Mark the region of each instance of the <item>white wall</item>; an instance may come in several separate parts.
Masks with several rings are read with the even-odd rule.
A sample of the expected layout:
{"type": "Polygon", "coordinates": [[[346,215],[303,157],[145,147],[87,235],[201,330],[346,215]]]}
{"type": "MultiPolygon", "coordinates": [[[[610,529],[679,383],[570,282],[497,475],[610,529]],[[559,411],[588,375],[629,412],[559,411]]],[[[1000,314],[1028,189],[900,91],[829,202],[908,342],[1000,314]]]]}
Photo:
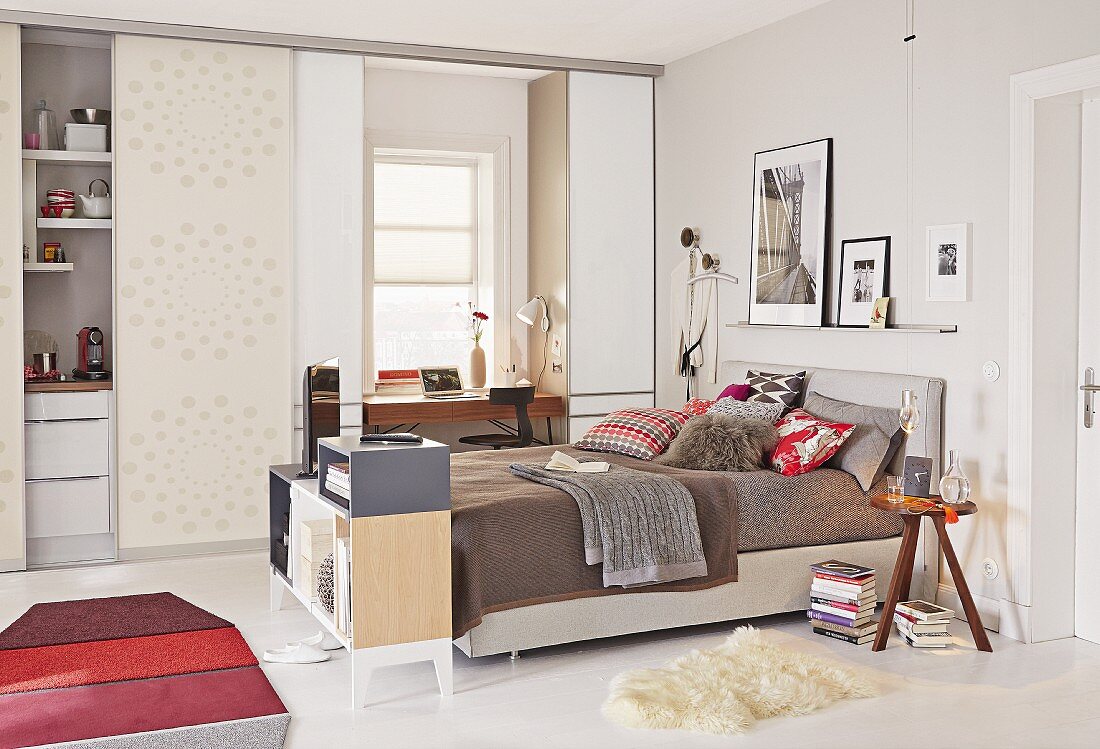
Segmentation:
{"type": "MultiPolygon", "coordinates": [[[[509,341],[497,341],[498,346],[507,345],[520,372],[528,367],[527,327],[514,318],[514,311],[528,300],[527,290],[528,256],[527,212],[527,81],[507,78],[440,74],[368,68],[365,77],[365,125],[366,129],[411,134],[435,134],[481,136],[507,136],[510,142],[510,175],[509,308],[495,313],[509,318],[509,341]]],[[[427,437],[448,441],[456,449],[458,435],[497,430],[493,426],[485,430],[485,425],[461,424],[453,427],[425,426],[418,430],[427,437]]],[[[364,293],[364,305],[369,310],[372,303],[369,287],[364,293]]],[[[369,372],[374,362],[365,362],[369,372]]]]}
{"type": "MultiPolygon", "coordinates": [[[[982,511],[950,530],[970,584],[988,611],[1004,593],[1004,579],[984,581],[979,566],[987,555],[1005,569],[1005,507],[1007,400],[1006,378],[991,384],[981,378],[980,365],[988,359],[1007,365],[1008,79],[1013,73],[1100,52],[1100,4],[1083,0],[1037,3],[1026,0],[921,0],[917,5],[914,53],[915,86],[911,200],[907,192],[907,126],[905,4],[902,0],[837,0],[669,65],[656,84],[657,174],[658,406],[682,403],[682,383],[668,363],[668,299],[659,293],[682,252],[677,239],[682,226],[701,226],[705,249],[722,254],[725,269],[743,278],[742,286],[722,288],[720,315],[723,324],[747,318],[753,154],[758,151],[825,137],[834,138],[832,274],[826,288],[834,290],[841,239],[892,234],[891,295],[896,297],[896,323],[958,323],[959,334],[873,336],[867,333],[723,329],[719,358],[942,376],[947,381],[945,447],[960,449],[982,511]],[[924,226],[955,222],[973,223],[970,303],[924,302],[924,226]]],[[[1039,280],[1038,295],[1053,300],[1065,294],[1064,279],[1050,272],[1039,280]]],[[[830,319],[835,313],[835,294],[827,299],[830,319]]]]}

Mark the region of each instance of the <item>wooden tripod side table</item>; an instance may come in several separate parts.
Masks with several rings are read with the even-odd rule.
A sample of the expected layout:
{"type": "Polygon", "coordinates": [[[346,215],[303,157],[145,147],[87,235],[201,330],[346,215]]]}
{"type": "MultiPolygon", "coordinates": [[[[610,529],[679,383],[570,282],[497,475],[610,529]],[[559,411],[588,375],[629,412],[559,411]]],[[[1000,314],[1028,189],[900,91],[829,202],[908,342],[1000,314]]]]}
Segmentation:
{"type": "MultiPolygon", "coordinates": [[[[872,649],[877,652],[885,649],[892,627],[895,610],[898,603],[909,599],[916,551],[922,517],[928,517],[932,520],[961,602],[977,649],[986,652],[992,652],[992,648],[946,530],[944,511],[938,506],[920,513],[909,510],[915,502],[940,501],[940,496],[933,496],[926,500],[907,496],[903,502],[890,502],[886,494],[871,496],[870,503],[873,508],[900,515],[904,523],[901,546],[872,649]]],[[[961,516],[977,513],[977,507],[972,501],[950,506],[961,516]]]]}

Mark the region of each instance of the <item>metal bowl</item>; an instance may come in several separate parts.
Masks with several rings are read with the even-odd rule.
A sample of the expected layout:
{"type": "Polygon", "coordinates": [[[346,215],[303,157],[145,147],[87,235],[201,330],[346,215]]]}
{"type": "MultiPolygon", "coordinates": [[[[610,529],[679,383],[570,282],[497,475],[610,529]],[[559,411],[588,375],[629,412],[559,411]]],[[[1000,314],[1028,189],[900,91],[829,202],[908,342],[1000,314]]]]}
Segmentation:
{"type": "Polygon", "coordinates": [[[86,108],[84,109],[74,109],[70,110],[70,115],[75,123],[84,124],[111,125],[111,111],[106,109],[86,108]]]}

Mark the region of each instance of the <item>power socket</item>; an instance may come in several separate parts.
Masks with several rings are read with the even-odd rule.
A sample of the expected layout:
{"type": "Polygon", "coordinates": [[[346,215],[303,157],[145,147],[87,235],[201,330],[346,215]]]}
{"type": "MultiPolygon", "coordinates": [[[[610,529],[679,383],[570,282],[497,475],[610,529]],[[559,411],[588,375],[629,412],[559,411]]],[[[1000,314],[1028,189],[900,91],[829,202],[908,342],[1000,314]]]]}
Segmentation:
{"type": "Polygon", "coordinates": [[[985,379],[990,382],[996,382],[1000,376],[1000,368],[997,362],[991,360],[985,362],[982,366],[982,373],[985,379]]]}
{"type": "Polygon", "coordinates": [[[999,567],[993,559],[988,557],[982,560],[982,569],[984,577],[989,580],[995,580],[999,575],[999,567]]]}

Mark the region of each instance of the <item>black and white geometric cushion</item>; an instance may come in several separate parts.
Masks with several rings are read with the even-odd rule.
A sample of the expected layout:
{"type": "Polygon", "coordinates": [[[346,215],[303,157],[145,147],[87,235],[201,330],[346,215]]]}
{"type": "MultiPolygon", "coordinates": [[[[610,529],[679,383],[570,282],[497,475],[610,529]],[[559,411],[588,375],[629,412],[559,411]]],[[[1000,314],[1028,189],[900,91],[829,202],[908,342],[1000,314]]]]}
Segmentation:
{"type": "Polygon", "coordinates": [[[746,383],[750,385],[750,394],[746,400],[750,402],[778,403],[789,409],[797,403],[802,391],[806,370],[793,374],[777,374],[748,370],[746,383]]]}
{"type": "Polygon", "coordinates": [[[736,400],[732,397],[725,397],[717,401],[708,409],[707,413],[714,413],[723,414],[737,418],[762,420],[774,424],[782,415],[785,408],[781,403],[748,402],[736,400]]]}

